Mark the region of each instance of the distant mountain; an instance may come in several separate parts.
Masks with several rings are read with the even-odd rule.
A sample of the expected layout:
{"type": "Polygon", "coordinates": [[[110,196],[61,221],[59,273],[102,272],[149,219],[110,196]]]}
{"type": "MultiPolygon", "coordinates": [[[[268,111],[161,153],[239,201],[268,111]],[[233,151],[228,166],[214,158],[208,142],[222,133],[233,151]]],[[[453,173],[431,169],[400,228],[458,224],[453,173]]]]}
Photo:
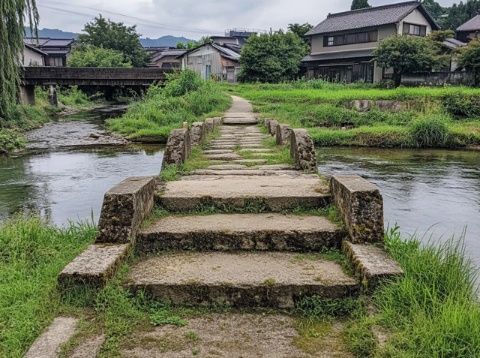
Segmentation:
{"type": "MultiPolygon", "coordinates": [[[[177,37],[169,35],[165,35],[156,39],[146,38],[141,38],[140,41],[143,47],[175,47],[179,42],[186,43],[193,41],[184,37],[177,37]]],[[[43,29],[39,29],[38,32],[39,37],[46,37],[64,39],[68,39],[77,38],[79,34],[78,33],[68,32],[57,29],[49,29],[45,28],[43,29]]],[[[32,37],[30,29],[31,28],[25,27],[25,32],[27,37],[32,37]]]]}

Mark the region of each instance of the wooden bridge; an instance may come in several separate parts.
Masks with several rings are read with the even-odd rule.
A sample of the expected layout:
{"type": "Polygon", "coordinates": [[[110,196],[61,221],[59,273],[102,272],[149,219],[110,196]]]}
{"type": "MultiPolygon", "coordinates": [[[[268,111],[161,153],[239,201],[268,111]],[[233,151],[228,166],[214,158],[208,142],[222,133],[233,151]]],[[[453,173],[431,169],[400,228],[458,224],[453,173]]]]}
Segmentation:
{"type": "MultiPolygon", "coordinates": [[[[35,86],[72,86],[95,87],[101,89],[107,89],[117,87],[142,88],[155,84],[164,82],[169,71],[158,68],[82,68],[60,67],[25,67],[22,72],[21,103],[35,104],[34,89],[35,86]]],[[[54,92],[54,88],[50,90],[53,96],[54,92]]]]}

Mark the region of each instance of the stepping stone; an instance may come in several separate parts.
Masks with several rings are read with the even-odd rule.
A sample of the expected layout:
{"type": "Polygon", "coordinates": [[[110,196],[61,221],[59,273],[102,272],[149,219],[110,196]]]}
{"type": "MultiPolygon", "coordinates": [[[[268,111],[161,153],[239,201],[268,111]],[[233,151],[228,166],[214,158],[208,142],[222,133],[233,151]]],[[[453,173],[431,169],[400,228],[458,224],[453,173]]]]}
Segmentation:
{"type": "Polygon", "coordinates": [[[203,153],[206,154],[231,154],[235,152],[232,150],[227,150],[217,149],[215,150],[204,150],[203,153]]]}
{"type": "Polygon", "coordinates": [[[85,251],[78,256],[63,269],[58,278],[59,284],[65,288],[78,284],[88,284],[94,286],[102,286],[114,274],[116,269],[127,255],[130,245],[128,244],[92,244],[85,251]]]}
{"type": "Polygon", "coordinates": [[[132,291],[144,291],[155,299],[171,302],[175,305],[210,305],[244,307],[294,308],[296,303],[303,298],[315,296],[326,299],[337,299],[359,295],[359,284],[355,279],[345,274],[339,264],[327,260],[302,258],[299,254],[270,252],[253,253],[191,252],[180,252],[178,253],[168,253],[139,262],[132,267],[128,278],[129,286],[132,291]]]}
{"type": "Polygon", "coordinates": [[[354,265],[357,272],[361,278],[363,285],[368,289],[375,288],[380,283],[385,280],[391,279],[403,275],[403,271],[396,261],[391,258],[383,248],[369,244],[354,244],[346,240],[343,245],[343,249],[346,254],[354,265]]]}
{"type": "Polygon", "coordinates": [[[346,232],[323,216],[303,216],[272,214],[267,214],[222,214],[202,216],[173,216],[162,218],[137,235],[136,248],[142,252],[149,252],[181,250],[221,251],[234,250],[291,251],[307,252],[314,251],[321,251],[327,248],[340,248],[342,240],[346,237],[346,232]]]}
{"type": "Polygon", "coordinates": [[[190,211],[195,210],[204,205],[214,206],[218,208],[227,207],[242,209],[250,205],[260,205],[267,210],[276,212],[300,207],[309,208],[323,208],[331,202],[328,185],[321,181],[317,175],[307,175],[302,177],[258,176],[186,176],[177,181],[168,182],[163,185],[161,193],[157,193],[156,201],[159,205],[170,211],[190,211]]]}
{"type": "Polygon", "coordinates": [[[264,159],[240,159],[238,160],[234,160],[234,162],[238,164],[255,165],[266,164],[268,160],[264,159]]]}
{"type": "Polygon", "coordinates": [[[224,150],[233,149],[237,147],[237,145],[235,144],[227,145],[223,144],[221,145],[218,144],[214,145],[210,145],[208,148],[211,150],[224,150]]]}
{"type": "Polygon", "coordinates": [[[254,118],[245,118],[237,117],[239,118],[228,117],[224,117],[223,122],[224,125],[229,125],[248,124],[255,124],[259,123],[258,119],[254,118]]]}
{"type": "Polygon", "coordinates": [[[295,170],[295,167],[291,165],[285,164],[276,164],[272,165],[261,165],[257,167],[253,167],[256,169],[265,170],[295,170]]]}
{"type": "Polygon", "coordinates": [[[247,168],[247,167],[243,165],[233,164],[225,164],[223,165],[211,165],[207,167],[207,169],[214,170],[232,170],[243,169],[247,168]]]}
{"type": "Polygon", "coordinates": [[[23,358],[57,358],[61,352],[62,346],[70,340],[74,335],[79,322],[79,319],[71,317],[56,317],[50,325],[34,342],[23,358]]]}
{"type": "Polygon", "coordinates": [[[259,153],[270,153],[274,151],[272,149],[260,148],[253,148],[251,149],[242,149],[241,148],[240,153],[246,152],[259,153]]]}
{"type": "Polygon", "coordinates": [[[224,160],[228,161],[232,160],[236,160],[240,158],[241,158],[241,156],[235,153],[230,153],[228,154],[209,154],[205,156],[207,159],[214,160],[224,160]]]}
{"type": "Polygon", "coordinates": [[[253,176],[285,175],[292,176],[304,176],[305,174],[301,172],[293,170],[263,170],[246,168],[244,169],[222,170],[201,169],[192,171],[189,175],[213,175],[218,176],[222,175],[253,176]]]}
{"type": "Polygon", "coordinates": [[[239,146],[243,149],[261,149],[266,148],[260,144],[243,144],[239,146]]]}

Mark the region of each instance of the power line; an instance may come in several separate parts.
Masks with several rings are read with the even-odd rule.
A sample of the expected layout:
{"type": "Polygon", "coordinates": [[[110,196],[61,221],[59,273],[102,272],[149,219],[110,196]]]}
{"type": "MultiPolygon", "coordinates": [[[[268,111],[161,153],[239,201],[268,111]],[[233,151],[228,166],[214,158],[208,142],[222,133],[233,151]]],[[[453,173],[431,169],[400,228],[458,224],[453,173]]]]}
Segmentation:
{"type": "MultiPolygon", "coordinates": [[[[163,24],[133,16],[107,10],[99,9],[97,8],[78,5],[74,5],[74,6],[94,11],[101,13],[107,13],[127,18],[133,19],[137,21],[136,23],[144,26],[166,30],[192,33],[207,34],[220,34],[224,32],[218,31],[213,31],[205,29],[193,28],[189,28],[172,25],[163,24]]],[[[39,4],[39,6],[52,10],[81,16],[85,16],[92,17],[93,15],[88,13],[66,9],[48,5],[43,4],[39,4]]],[[[53,1],[53,3],[70,6],[72,5],[60,2],[53,1]]]]}

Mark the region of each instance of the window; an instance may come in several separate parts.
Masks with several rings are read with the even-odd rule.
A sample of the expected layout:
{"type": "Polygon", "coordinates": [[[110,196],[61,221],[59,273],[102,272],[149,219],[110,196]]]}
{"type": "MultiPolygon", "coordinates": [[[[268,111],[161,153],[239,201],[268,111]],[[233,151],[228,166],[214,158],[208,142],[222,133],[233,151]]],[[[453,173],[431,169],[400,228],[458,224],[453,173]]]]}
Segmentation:
{"type": "Polygon", "coordinates": [[[417,25],[408,23],[404,23],[403,26],[403,34],[407,35],[420,36],[426,36],[426,26],[422,25],[417,25]]]}
{"type": "Polygon", "coordinates": [[[378,38],[378,33],[377,29],[372,31],[354,33],[350,33],[332,36],[324,36],[324,45],[325,47],[346,45],[351,44],[361,43],[376,42],[378,38]]]}

